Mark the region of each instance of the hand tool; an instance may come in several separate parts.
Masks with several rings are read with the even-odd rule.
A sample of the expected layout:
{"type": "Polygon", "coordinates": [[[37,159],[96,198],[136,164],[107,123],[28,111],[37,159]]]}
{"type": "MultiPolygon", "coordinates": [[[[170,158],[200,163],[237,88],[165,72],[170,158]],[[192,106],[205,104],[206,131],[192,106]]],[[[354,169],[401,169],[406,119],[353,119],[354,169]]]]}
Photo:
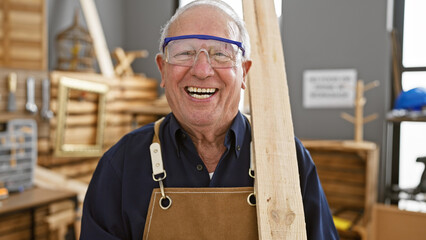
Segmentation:
{"type": "Polygon", "coordinates": [[[53,117],[53,112],[49,109],[50,99],[50,83],[49,79],[45,78],[42,82],[42,102],[41,115],[43,119],[47,120],[53,117]]]}
{"type": "Polygon", "coordinates": [[[35,103],[35,81],[33,77],[28,77],[27,80],[27,95],[26,110],[31,113],[34,114],[36,113],[38,109],[36,104],[35,103]]]}
{"type": "Polygon", "coordinates": [[[16,73],[13,72],[8,75],[9,94],[8,97],[8,103],[7,108],[9,112],[13,112],[16,111],[16,100],[15,96],[16,90],[17,81],[17,77],[16,73]]]}

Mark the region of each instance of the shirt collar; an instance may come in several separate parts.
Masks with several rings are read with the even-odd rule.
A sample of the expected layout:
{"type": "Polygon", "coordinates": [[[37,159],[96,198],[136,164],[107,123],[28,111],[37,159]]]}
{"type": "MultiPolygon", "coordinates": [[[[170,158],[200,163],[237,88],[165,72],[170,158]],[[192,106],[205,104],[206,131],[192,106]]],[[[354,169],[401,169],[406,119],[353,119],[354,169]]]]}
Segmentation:
{"type": "MultiPolygon", "coordinates": [[[[224,142],[225,146],[229,148],[232,143],[235,143],[234,150],[236,154],[237,158],[239,157],[244,140],[247,128],[251,129],[247,119],[243,115],[241,112],[238,112],[231,125],[230,129],[229,129],[224,142]]],[[[183,134],[186,134],[184,130],[181,127],[172,112],[167,117],[170,119],[169,124],[169,133],[172,138],[172,141],[176,148],[179,155],[179,146],[178,142],[181,141],[183,134]]],[[[250,131],[247,132],[250,133],[250,131]]]]}
{"type": "MultiPolygon", "coordinates": [[[[249,126],[248,121],[241,112],[238,112],[238,113],[234,119],[233,123],[232,123],[229,131],[233,132],[234,141],[233,141],[235,144],[234,148],[237,158],[238,158],[242,150],[241,148],[243,145],[244,140],[246,136],[245,135],[247,132],[248,127],[250,131],[250,124],[249,126]]],[[[248,131],[249,134],[251,132],[249,131],[248,131]]]]}

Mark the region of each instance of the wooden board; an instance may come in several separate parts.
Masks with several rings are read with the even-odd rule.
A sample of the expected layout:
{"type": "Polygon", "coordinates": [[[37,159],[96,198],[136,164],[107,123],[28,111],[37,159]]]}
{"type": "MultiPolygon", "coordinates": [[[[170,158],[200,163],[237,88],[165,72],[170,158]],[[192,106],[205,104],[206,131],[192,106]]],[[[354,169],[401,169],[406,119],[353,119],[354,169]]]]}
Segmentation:
{"type": "Polygon", "coordinates": [[[257,214],[259,239],[306,239],[306,233],[296,154],[293,129],[286,76],[284,58],[280,33],[273,0],[264,1],[244,0],[243,5],[245,19],[251,40],[253,65],[249,74],[249,89],[251,108],[256,178],[255,185],[255,191],[257,202],[257,214]]]}
{"type": "Polygon", "coordinates": [[[114,69],[108,47],[107,46],[105,38],[99,17],[94,0],[80,0],[80,4],[81,4],[86,21],[90,34],[93,40],[94,47],[98,63],[102,74],[107,77],[113,77],[115,74],[114,69]]]}

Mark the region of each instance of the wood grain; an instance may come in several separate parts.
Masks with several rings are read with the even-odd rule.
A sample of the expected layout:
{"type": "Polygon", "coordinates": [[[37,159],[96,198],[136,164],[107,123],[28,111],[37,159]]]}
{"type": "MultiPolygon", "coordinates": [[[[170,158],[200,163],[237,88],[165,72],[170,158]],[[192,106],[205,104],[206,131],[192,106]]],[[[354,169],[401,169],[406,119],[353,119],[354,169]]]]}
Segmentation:
{"type": "Polygon", "coordinates": [[[247,0],[243,2],[244,14],[252,45],[252,53],[253,65],[249,74],[249,91],[251,107],[256,178],[255,185],[255,190],[257,201],[257,214],[259,239],[306,239],[306,233],[302,199],[301,195],[292,121],[282,45],[277,17],[274,8],[274,2],[271,0],[265,1],[247,0]]]}

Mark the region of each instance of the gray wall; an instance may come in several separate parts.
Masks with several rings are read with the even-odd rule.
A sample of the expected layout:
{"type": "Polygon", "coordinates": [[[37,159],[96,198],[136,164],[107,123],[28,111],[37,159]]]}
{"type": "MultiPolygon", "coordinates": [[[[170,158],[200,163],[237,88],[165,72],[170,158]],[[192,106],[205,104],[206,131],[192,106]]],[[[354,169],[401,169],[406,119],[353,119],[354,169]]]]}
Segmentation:
{"type": "MultiPolygon", "coordinates": [[[[353,125],[340,118],[341,111],[353,114],[353,109],[304,109],[302,99],[302,74],[305,69],[328,69],[353,68],[358,71],[358,78],[362,79],[367,83],[376,79],[380,81],[381,86],[366,93],[367,103],[365,107],[365,116],[376,112],[380,115],[379,119],[365,125],[365,132],[364,139],[375,142],[381,145],[382,141],[384,116],[387,109],[390,77],[390,47],[389,36],[386,30],[386,0],[361,0],[357,1],[345,0],[283,0],[282,36],[286,62],[286,68],[292,106],[292,112],[296,136],[300,138],[321,139],[353,139],[353,125]]],[[[146,59],[139,59],[134,62],[133,67],[136,72],[143,72],[149,77],[160,79],[154,60],[158,47],[159,32],[160,28],[172,14],[174,1],[152,1],[130,0],[121,1],[111,0],[95,0],[106,38],[108,46],[111,51],[116,47],[121,46],[126,51],[144,49],[149,50],[150,56],[146,59]]],[[[49,40],[51,44],[56,34],[71,24],[74,8],[79,6],[79,1],[61,1],[49,0],[49,40]]],[[[54,50],[54,45],[50,44],[49,62],[52,70],[56,60],[54,50]]]]}
{"type": "MultiPolygon", "coordinates": [[[[56,68],[56,52],[55,39],[57,34],[63,31],[73,24],[74,14],[76,9],[79,10],[80,22],[81,25],[86,26],[86,24],[80,4],[80,0],[47,0],[48,21],[49,61],[49,69],[52,70],[56,68]]],[[[124,32],[124,27],[125,25],[123,16],[124,10],[122,2],[115,0],[94,0],[97,8],[98,13],[109,50],[112,51],[117,47],[123,47],[125,37],[124,32]]]]}
{"type": "Polygon", "coordinates": [[[363,79],[365,83],[375,80],[380,80],[380,86],[369,91],[365,95],[367,102],[364,109],[364,114],[369,115],[373,113],[378,113],[380,118],[365,125],[364,130],[364,139],[381,144],[383,135],[384,116],[387,109],[387,104],[390,73],[390,47],[389,36],[386,30],[386,0],[361,0],[357,1],[343,0],[284,0],[283,4],[282,35],[287,74],[295,133],[300,138],[323,139],[354,139],[353,124],[340,118],[340,112],[346,112],[353,115],[355,111],[351,108],[343,109],[304,109],[303,104],[303,71],[309,69],[330,69],[353,68],[357,70],[359,79],[363,79]]]}
{"type": "Polygon", "coordinates": [[[174,1],[152,1],[130,0],[125,0],[125,12],[123,15],[126,23],[125,30],[125,37],[124,46],[125,50],[134,50],[145,49],[149,51],[149,56],[145,59],[136,59],[132,66],[135,72],[143,72],[149,77],[155,78],[159,80],[161,77],[155,63],[155,56],[158,52],[158,48],[160,35],[160,28],[164,25],[174,12],[174,1]]]}

